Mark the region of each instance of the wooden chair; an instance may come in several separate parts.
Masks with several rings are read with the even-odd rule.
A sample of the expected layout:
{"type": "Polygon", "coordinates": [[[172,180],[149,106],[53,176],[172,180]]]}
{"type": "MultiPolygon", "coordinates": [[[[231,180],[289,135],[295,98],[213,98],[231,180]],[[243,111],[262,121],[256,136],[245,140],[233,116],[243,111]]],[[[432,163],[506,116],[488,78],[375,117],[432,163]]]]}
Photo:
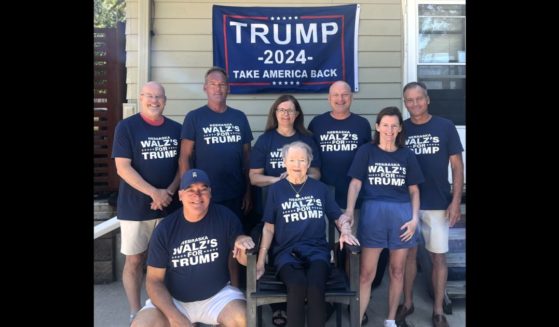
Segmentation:
{"type": "MultiPolygon", "coordinates": [[[[339,244],[333,242],[335,227],[333,223],[329,223],[329,236],[330,244],[334,251],[334,262],[326,286],[324,301],[335,304],[336,314],[336,326],[341,327],[342,313],[341,304],[349,304],[349,326],[359,327],[359,271],[360,247],[344,244],[344,249],[340,252],[339,244]],[[347,275],[344,267],[347,266],[347,275]]],[[[252,235],[256,245],[252,250],[248,251],[246,299],[247,297],[247,326],[262,326],[262,305],[285,302],[287,298],[286,288],[282,281],[275,277],[275,270],[271,265],[267,265],[265,273],[257,282],[256,277],[256,264],[263,223],[255,226],[255,231],[252,235]]]]}

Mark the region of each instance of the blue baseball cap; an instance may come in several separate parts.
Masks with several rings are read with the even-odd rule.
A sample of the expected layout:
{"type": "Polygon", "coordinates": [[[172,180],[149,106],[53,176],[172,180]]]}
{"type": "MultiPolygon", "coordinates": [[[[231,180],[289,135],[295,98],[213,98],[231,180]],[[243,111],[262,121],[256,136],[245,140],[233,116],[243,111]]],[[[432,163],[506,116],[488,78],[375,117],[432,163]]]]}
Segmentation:
{"type": "Polygon", "coordinates": [[[202,170],[198,169],[190,169],[184,173],[181,179],[180,188],[181,190],[190,187],[192,184],[197,183],[202,183],[209,187],[211,186],[210,181],[208,175],[202,170]]]}

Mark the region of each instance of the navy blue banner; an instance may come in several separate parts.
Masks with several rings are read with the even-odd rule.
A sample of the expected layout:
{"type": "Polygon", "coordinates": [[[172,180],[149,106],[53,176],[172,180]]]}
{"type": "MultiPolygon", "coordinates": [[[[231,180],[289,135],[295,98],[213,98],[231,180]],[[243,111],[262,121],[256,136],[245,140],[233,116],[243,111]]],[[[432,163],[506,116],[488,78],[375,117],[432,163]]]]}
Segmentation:
{"type": "Polygon", "coordinates": [[[337,80],[346,80],[354,91],[358,91],[357,56],[357,41],[359,14],[359,5],[351,5],[320,7],[249,7],[213,6],[213,64],[222,67],[228,72],[232,94],[273,93],[327,93],[330,85],[337,80]]]}

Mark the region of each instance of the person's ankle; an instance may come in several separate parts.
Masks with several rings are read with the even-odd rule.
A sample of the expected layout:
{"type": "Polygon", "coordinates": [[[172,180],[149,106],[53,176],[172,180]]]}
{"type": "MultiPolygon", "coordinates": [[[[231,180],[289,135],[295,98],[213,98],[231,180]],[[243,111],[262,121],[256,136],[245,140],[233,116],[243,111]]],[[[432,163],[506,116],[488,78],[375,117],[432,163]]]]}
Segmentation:
{"type": "Polygon", "coordinates": [[[397,327],[396,322],[395,324],[395,320],[388,320],[388,319],[384,321],[384,327],[397,327]]]}
{"type": "Polygon", "coordinates": [[[433,314],[436,315],[444,315],[444,312],[442,308],[439,310],[433,309],[433,314]]]}
{"type": "Polygon", "coordinates": [[[138,312],[139,311],[134,311],[136,312],[130,312],[129,319],[129,323],[131,323],[134,319],[138,312]]]}

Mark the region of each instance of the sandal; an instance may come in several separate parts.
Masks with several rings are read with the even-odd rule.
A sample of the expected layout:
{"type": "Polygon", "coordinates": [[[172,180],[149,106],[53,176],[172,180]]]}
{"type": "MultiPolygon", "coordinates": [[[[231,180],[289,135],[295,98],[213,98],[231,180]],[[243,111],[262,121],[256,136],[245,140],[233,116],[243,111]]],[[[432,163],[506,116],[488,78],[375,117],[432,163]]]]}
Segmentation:
{"type": "Polygon", "coordinates": [[[287,325],[287,316],[286,311],[282,310],[277,310],[273,312],[272,319],[272,324],[275,326],[282,327],[287,325]]]}
{"type": "MultiPolygon", "coordinates": [[[[366,312],[365,311],[363,318],[361,322],[361,326],[363,326],[367,324],[368,322],[368,317],[366,312]]],[[[350,312],[350,308],[348,305],[348,315],[350,312]]]]}
{"type": "Polygon", "coordinates": [[[368,317],[366,312],[365,311],[363,318],[361,322],[361,326],[363,326],[367,324],[368,322],[368,317]]]}
{"type": "Polygon", "coordinates": [[[404,304],[402,304],[398,305],[395,317],[395,320],[397,324],[402,324],[400,323],[404,322],[406,317],[414,312],[414,307],[413,302],[410,308],[406,308],[404,304]]]}

